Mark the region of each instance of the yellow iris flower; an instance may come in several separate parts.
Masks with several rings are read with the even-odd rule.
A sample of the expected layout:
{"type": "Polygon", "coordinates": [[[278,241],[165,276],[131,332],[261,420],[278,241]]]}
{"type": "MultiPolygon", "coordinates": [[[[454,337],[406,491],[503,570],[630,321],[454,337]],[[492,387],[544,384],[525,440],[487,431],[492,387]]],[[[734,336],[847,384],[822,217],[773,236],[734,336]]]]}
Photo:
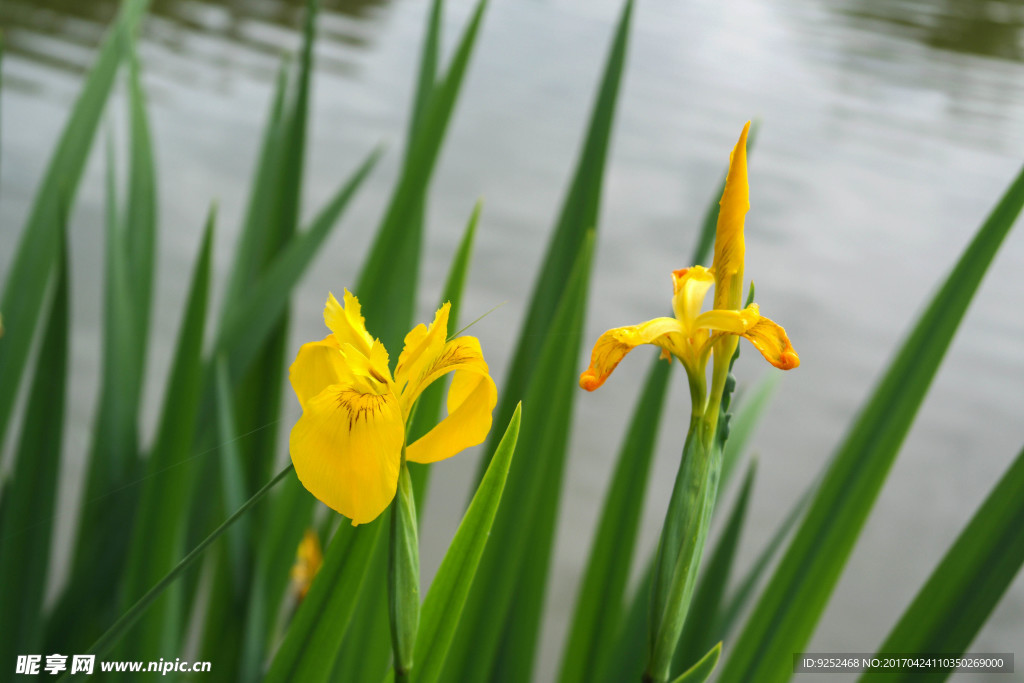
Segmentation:
{"type": "MultiPolygon", "coordinates": [[[[704,375],[707,362],[713,350],[715,355],[715,379],[722,382],[739,337],[747,338],[773,366],[786,370],[799,366],[799,358],[782,327],[761,314],[756,303],[741,309],[744,256],[744,219],[749,207],[749,188],[747,178],[746,143],[749,127],[748,121],[731,155],[729,171],[720,206],[712,267],[693,266],[673,272],[674,293],[671,306],[676,317],[660,317],[640,324],[608,330],[595,343],[589,367],[580,377],[580,386],[590,392],[600,387],[627,353],[640,344],[652,344],[661,348],[663,357],[670,360],[673,355],[682,362],[690,378],[695,400],[704,396],[704,375]],[[706,294],[713,285],[715,290],[713,310],[701,312],[706,294]]],[[[704,408],[695,404],[695,412],[704,408]]]]}
{"type": "Polygon", "coordinates": [[[345,290],[343,307],[331,293],[325,306],[324,320],[331,333],[321,341],[303,344],[290,370],[290,380],[304,412],[290,433],[290,455],[300,481],[315,497],[351,520],[353,525],[371,522],[388,506],[395,496],[403,454],[407,461],[422,463],[436,462],[482,442],[490,430],[497,392],[477,339],[468,335],[448,340],[449,303],[442,304],[430,326],[419,325],[407,335],[393,377],[385,347],[367,332],[358,299],[345,290]],[[407,426],[415,402],[427,386],[449,372],[455,372],[447,399],[448,416],[414,443],[406,446],[407,426]]]}

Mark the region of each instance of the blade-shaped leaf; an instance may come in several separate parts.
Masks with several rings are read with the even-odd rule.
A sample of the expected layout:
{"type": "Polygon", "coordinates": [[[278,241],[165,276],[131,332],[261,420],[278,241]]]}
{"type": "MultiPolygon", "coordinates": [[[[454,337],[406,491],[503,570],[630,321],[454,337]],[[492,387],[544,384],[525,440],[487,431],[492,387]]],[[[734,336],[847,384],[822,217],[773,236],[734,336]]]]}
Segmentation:
{"type": "MultiPolygon", "coordinates": [[[[508,420],[513,408],[521,399],[542,353],[543,344],[556,312],[558,298],[551,293],[565,291],[574,264],[588,231],[597,228],[604,173],[619,90],[624,69],[633,5],[633,0],[626,0],[618,23],[593,108],[587,132],[572,181],[547,249],[542,268],[538,275],[512,360],[503,385],[495,420],[502,423],[508,420]]],[[[481,460],[477,475],[478,482],[487,466],[486,457],[481,460]]],[[[484,454],[493,452],[496,437],[492,437],[484,454]]]]}
{"type": "Polygon", "coordinates": [[[484,555],[445,667],[443,680],[529,680],[545,588],[565,461],[574,394],[578,391],[576,373],[594,240],[592,236],[583,243],[568,287],[564,290],[553,325],[547,330],[545,348],[525,402],[535,413],[519,434],[518,466],[510,475],[505,496],[510,503],[499,510],[492,532],[492,541],[484,555]],[[514,656],[522,659],[513,668],[498,661],[513,641],[518,643],[514,656]]]}
{"type": "Polygon", "coordinates": [[[715,668],[720,657],[722,647],[722,643],[719,642],[690,668],[673,681],[672,683],[703,683],[710,678],[715,668]]]}
{"type": "Polygon", "coordinates": [[[416,683],[433,683],[438,680],[486,545],[504,490],[519,434],[521,406],[517,407],[489,467],[446,553],[424,601],[416,647],[421,659],[413,673],[416,683]]]}
{"type": "Polygon", "coordinates": [[[405,164],[357,283],[356,292],[360,297],[368,329],[383,342],[386,348],[399,348],[412,320],[419,269],[422,223],[415,219],[422,206],[473,49],[488,0],[480,0],[466,26],[445,76],[435,85],[426,99],[411,138],[405,164]],[[402,277],[393,277],[396,272],[402,273],[402,277]]]}
{"type": "Polygon", "coordinates": [[[763,681],[787,680],[792,674],[792,653],[801,651],[809,639],[835,585],[906,434],[960,322],[991,261],[1024,205],[1024,174],[1022,170],[978,232],[894,358],[837,452],[802,522],[726,662],[720,680],[724,683],[749,680],[754,676],[763,681]]]}
{"type": "Polygon", "coordinates": [[[5,332],[0,341],[0,445],[4,442],[6,430],[31,345],[41,313],[47,285],[57,262],[62,221],[60,206],[71,207],[100,118],[128,43],[147,4],[145,0],[129,0],[105,38],[61,135],[34,200],[30,214],[10,266],[0,300],[5,332]]]}
{"type": "Polygon", "coordinates": [[[364,579],[376,546],[380,540],[386,520],[383,515],[373,522],[356,528],[345,525],[341,526],[326,551],[323,564],[295,616],[264,680],[268,683],[291,681],[302,681],[312,683],[329,680],[332,666],[340,643],[350,623],[364,579]]]}
{"type": "Polygon", "coordinates": [[[580,590],[562,664],[560,680],[564,683],[592,681],[605,669],[603,662],[614,645],[625,604],[625,591],[634,552],[642,507],[638,502],[644,500],[655,443],[668,388],[671,366],[655,356],[620,450],[580,590]]]}
{"type": "MultiPolygon", "coordinates": [[[[202,383],[202,348],[209,288],[214,216],[211,209],[193,276],[157,434],[147,465],[147,477],[143,482],[123,587],[124,605],[129,606],[170,571],[184,550],[184,531],[191,491],[192,470],[195,463],[192,447],[202,383]]],[[[149,614],[130,634],[125,649],[129,656],[158,657],[177,648],[182,629],[180,604],[174,595],[165,595],[153,605],[149,614]]]]}
{"type": "Polygon", "coordinates": [[[0,662],[12,663],[20,653],[42,651],[42,618],[45,583],[49,574],[50,545],[56,509],[55,505],[65,410],[69,319],[67,254],[61,258],[49,311],[13,466],[13,476],[5,482],[3,506],[0,516],[0,613],[5,623],[15,625],[0,642],[0,662]]]}
{"type": "MultiPolygon", "coordinates": [[[[980,630],[1024,563],[1024,450],[1022,450],[952,545],[880,648],[878,652],[899,653],[938,653],[954,658],[962,655],[980,630]]],[[[953,670],[926,672],[903,671],[885,676],[885,681],[944,681],[953,670]]]]}

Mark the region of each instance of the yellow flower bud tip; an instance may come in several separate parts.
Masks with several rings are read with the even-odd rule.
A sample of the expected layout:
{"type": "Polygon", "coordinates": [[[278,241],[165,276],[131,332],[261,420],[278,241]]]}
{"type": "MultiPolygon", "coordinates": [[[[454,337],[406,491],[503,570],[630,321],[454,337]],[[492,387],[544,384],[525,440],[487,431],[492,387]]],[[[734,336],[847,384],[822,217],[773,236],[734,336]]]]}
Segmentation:
{"type": "Polygon", "coordinates": [[[315,497],[357,525],[373,521],[390,504],[396,493],[403,447],[407,461],[425,463],[441,460],[482,442],[489,432],[498,394],[476,338],[468,336],[447,340],[448,304],[441,307],[430,326],[419,325],[408,334],[393,377],[390,370],[387,349],[367,331],[358,299],[346,289],[341,303],[332,294],[325,305],[324,318],[332,333],[322,340],[302,345],[288,375],[304,412],[290,434],[290,453],[299,480],[315,497]],[[413,405],[427,386],[448,373],[455,373],[447,397],[448,416],[412,444],[405,444],[406,427],[413,405]]]}

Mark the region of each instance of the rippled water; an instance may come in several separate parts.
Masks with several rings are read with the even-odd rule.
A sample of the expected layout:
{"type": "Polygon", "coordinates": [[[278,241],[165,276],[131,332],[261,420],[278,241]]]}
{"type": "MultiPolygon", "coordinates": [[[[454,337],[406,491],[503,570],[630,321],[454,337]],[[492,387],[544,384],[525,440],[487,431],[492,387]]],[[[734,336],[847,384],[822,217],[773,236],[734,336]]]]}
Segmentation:
{"type": "MultiPolygon", "coordinates": [[[[839,0],[740,0],[736,2],[643,0],[637,10],[607,180],[587,335],[661,314],[670,299],[670,270],[686,265],[699,222],[744,120],[763,121],[751,163],[752,209],[748,219],[748,274],[756,280],[762,310],[786,326],[804,364],[785,378],[755,442],[761,465],[740,561],[749,562],[836,445],[910,323],[1024,160],[1024,5],[1020,2],[839,0]]],[[[499,381],[576,154],[619,4],[610,0],[495,2],[489,11],[431,194],[420,314],[429,316],[466,216],[480,195],[486,204],[464,308],[467,319],[508,301],[475,327],[499,381]]],[[[1007,240],[954,341],[809,649],[821,651],[871,651],[878,645],[970,515],[1024,443],[1024,316],[1020,316],[1024,243],[1019,227],[1007,240]]],[[[152,422],[185,288],[180,274],[190,268],[208,201],[221,201],[217,262],[222,276],[235,238],[278,56],[297,47],[301,1],[215,2],[155,1],[140,46],[153,119],[161,197],[159,304],[174,314],[157,316],[146,408],[152,422]]],[[[352,284],[395,175],[425,16],[421,2],[327,2],[320,26],[306,205],[312,211],[377,142],[389,141],[391,151],[299,290],[292,334],[295,345],[321,333],[320,310],[327,290],[352,284]]],[[[0,7],[5,40],[0,207],[0,272],[5,272],[34,189],[114,2],[6,0],[0,7]]],[[[538,680],[550,680],[615,452],[649,357],[637,351],[599,393],[579,396],[538,680]]],[[[102,164],[94,158],[79,197],[73,227],[75,270],[72,400],[67,460],[79,467],[88,438],[99,354],[102,164]]],[[[463,456],[440,465],[424,528],[425,569],[432,572],[455,525],[475,459],[463,456]]],[[[655,543],[683,439],[683,420],[666,420],[644,520],[644,551],[655,543]]],[[[976,652],[1013,651],[1024,639],[1024,582],[1017,580],[971,649],[976,652]]],[[[460,0],[447,13],[444,32],[449,45],[471,8],[460,0]]],[[[747,352],[738,367],[741,385],[768,371],[747,352]]],[[[677,377],[669,414],[688,411],[685,383],[677,377]]],[[[69,511],[76,509],[77,481],[73,471],[65,483],[69,511]]],[[[122,125],[123,102],[117,99],[111,126],[122,125]]],[[[55,542],[66,553],[68,527],[55,542]]]]}

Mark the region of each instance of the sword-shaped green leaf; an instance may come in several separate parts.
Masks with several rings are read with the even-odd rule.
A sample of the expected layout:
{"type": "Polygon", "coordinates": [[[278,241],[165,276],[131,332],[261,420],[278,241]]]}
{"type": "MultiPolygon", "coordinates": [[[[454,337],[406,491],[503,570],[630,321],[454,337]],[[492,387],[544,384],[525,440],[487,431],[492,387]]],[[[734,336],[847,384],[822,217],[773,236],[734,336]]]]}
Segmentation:
{"type": "MultiPolygon", "coordinates": [[[[879,649],[879,653],[942,653],[944,657],[958,657],[964,654],[1015,577],[1024,563],[1024,450],[1022,450],[952,545],[879,649]]],[[[861,680],[906,681],[940,682],[947,679],[953,669],[925,673],[902,671],[897,674],[881,673],[865,674],[861,680]]]]}
{"type": "Polygon", "coordinates": [[[737,641],[733,645],[719,680],[728,683],[750,680],[783,681],[792,675],[792,653],[802,651],[812,634],[910,426],[960,322],[991,261],[1024,205],[1024,174],[1022,170],[990,214],[916,324],[843,441],[792,541],[737,641]]]}

